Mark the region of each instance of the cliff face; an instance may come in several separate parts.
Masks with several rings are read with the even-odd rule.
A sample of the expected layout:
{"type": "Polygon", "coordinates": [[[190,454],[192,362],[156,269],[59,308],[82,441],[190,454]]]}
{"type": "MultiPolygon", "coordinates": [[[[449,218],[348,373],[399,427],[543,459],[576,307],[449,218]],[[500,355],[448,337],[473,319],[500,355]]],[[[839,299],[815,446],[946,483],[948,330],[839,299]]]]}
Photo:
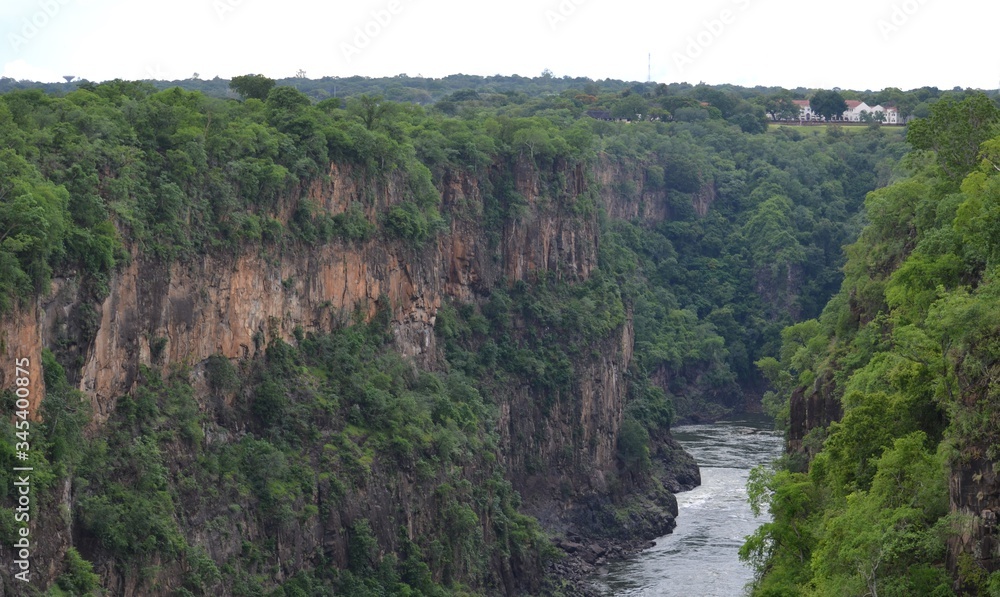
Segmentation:
{"type": "Polygon", "coordinates": [[[634,164],[612,159],[605,156],[601,158],[594,175],[601,191],[601,201],[606,207],[609,217],[617,219],[630,220],[639,219],[649,222],[657,222],[665,220],[668,215],[666,191],[648,188],[643,171],[634,164]]]}
{"type": "Polygon", "coordinates": [[[39,406],[44,393],[44,383],[41,370],[41,355],[43,344],[43,336],[39,324],[40,316],[39,309],[34,304],[22,309],[18,316],[5,319],[0,325],[0,356],[3,360],[3,364],[0,368],[0,388],[15,388],[16,370],[16,362],[28,358],[29,385],[25,386],[29,391],[28,400],[30,404],[29,410],[33,418],[37,420],[39,406]]]}
{"type": "MultiPolygon", "coordinates": [[[[55,279],[52,292],[2,324],[5,361],[24,355],[39,365],[32,378],[33,413],[43,392],[40,367],[42,346],[54,348],[70,379],[91,401],[97,428],[113,414],[117,399],[136,389],[142,366],[167,373],[178,364],[192,366],[194,387],[208,390],[202,362],[214,354],[236,361],[261,355],[271,338],[293,343],[297,332],[325,332],[354,318],[371,319],[379,309],[388,309],[396,350],[432,369],[442,359],[433,328],[443,302],[477,303],[492,290],[544,274],[571,282],[585,281],[596,267],[599,238],[596,211],[575,211],[571,204],[583,195],[600,197],[609,213],[662,219],[663,202],[652,197],[643,212],[629,213],[613,193],[596,194],[582,165],[559,173],[565,181],[562,198],[549,197],[537,170],[518,163],[507,174],[528,205],[520,217],[505,219],[502,230],[488,230],[481,212],[497,170],[480,179],[454,173],[442,184],[443,211],[450,216],[448,230],[420,248],[401,241],[338,242],[309,248],[293,241],[278,247],[248,247],[238,255],[202,255],[182,262],[162,263],[132,248],[130,262],[116,270],[101,301],[72,277],[55,279]]],[[[625,374],[633,354],[632,319],[575,365],[574,391],[550,406],[531,387],[508,388],[499,398],[500,467],[524,498],[527,509],[552,529],[567,529],[592,499],[607,501],[626,396],[625,374]]],[[[367,490],[344,497],[339,507],[316,519],[307,533],[278,533],[278,552],[290,574],[318,548],[338,566],[347,563],[347,522],[360,516],[372,518],[381,546],[396,546],[400,523],[413,535],[434,529],[432,485],[413,481],[412,475],[374,470],[367,490]],[[378,509],[401,512],[379,522],[378,509]]],[[[325,178],[314,182],[283,204],[278,217],[287,222],[298,202],[304,199],[333,215],[360,204],[371,223],[406,194],[400,180],[377,185],[334,163],[325,178]]],[[[216,534],[195,526],[188,540],[204,547],[219,563],[241,549],[240,538],[262,537],[266,531],[237,516],[227,524],[228,532],[216,534]]],[[[136,595],[145,590],[135,575],[118,570],[107,560],[97,569],[118,595],[136,595]]],[[[38,586],[47,585],[72,538],[66,531],[46,538],[52,564],[38,586]]],[[[598,168],[595,177],[605,190],[628,175],[624,170],[598,168]]],[[[227,515],[223,503],[192,513],[194,522],[227,515]]],[[[165,591],[171,574],[182,575],[184,567],[162,561],[165,591]]],[[[517,571],[506,567],[501,571],[508,593],[515,591],[517,571]]],[[[668,502],[666,514],[658,513],[660,530],[673,524],[668,502]]],[[[466,478],[483,480],[489,471],[466,471],[466,478]]],[[[4,368],[2,386],[11,386],[10,371],[4,368]]],[[[59,502],[70,505],[69,486],[59,502]]]]}
{"type": "Polygon", "coordinates": [[[787,441],[787,449],[791,452],[804,452],[803,439],[813,429],[828,427],[832,422],[839,421],[842,415],[842,408],[839,397],[835,394],[835,384],[831,371],[816,379],[811,390],[808,394],[804,388],[797,388],[790,397],[790,408],[787,441]]]}
{"type": "Polygon", "coordinates": [[[609,477],[615,469],[618,433],[622,422],[626,393],[625,371],[631,359],[633,332],[630,320],[621,332],[621,337],[609,338],[586,362],[578,364],[576,387],[572,396],[563,397],[547,408],[543,396],[523,386],[510,392],[502,404],[499,422],[502,441],[502,453],[507,454],[506,468],[511,472],[514,486],[525,499],[530,511],[551,526],[561,526],[568,510],[572,509],[580,495],[607,494],[609,487],[609,477]]]}
{"type": "MultiPolygon", "coordinates": [[[[162,264],[134,251],[131,262],[117,272],[109,284],[109,295],[95,308],[97,325],[92,341],[75,337],[86,345],[79,371],[80,388],[91,398],[98,419],[107,418],[115,399],[133,388],[140,364],[167,371],[173,363],[197,364],[215,353],[234,359],[253,357],[272,336],[291,342],[296,327],[306,332],[328,330],[334,322],[347,322],[358,308],[369,319],[384,300],[388,301],[398,350],[427,363],[435,359],[434,318],[445,298],[471,302],[504,280],[508,285],[546,271],[571,280],[585,280],[595,266],[598,238],[595,218],[581,219],[554,208],[538,209],[539,184],[531,168],[517,168],[516,187],[531,205],[530,216],[505,226],[498,249],[489,248],[485,229],[475,218],[475,206],[482,206],[480,182],[469,177],[448,180],[443,195],[446,208],[454,208],[450,230],[430,246],[415,248],[403,243],[386,244],[378,240],[257,251],[252,249],[238,256],[203,255],[184,263],[162,264]]],[[[40,354],[41,346],[55,344],[71,313],[87,300],[82,290],[71,280],[57,280],[51,295],[4,326],[11,348],[40,354]]],[[[350,170],[332,165],[328,179],[310,185],[305,198],[333,214],[344,212],[352,202],[366,206],[367,217],[374,222],[385,207],[401,200],[404,191],[395,182],[378,189],[375,198],[350,170]]],[[[572,183],[584,184],[575,171],[572,183]]],[[[574,186],[567,193],[577,195],[582,189],[574,186]]],[[[292,200],[284,211],[292,212],[292,200]]]]}
{"type": "Polygon", "coordinates": [[[948,538],[948,569],[957,576],[961,575],[963,566],[959,556],[971,554],[975,562],[990,574],[1000,569],[1000,539],[997,527],[997,517],[1000,510],[1000,480],[995,469],[995,463],[981,456],[957,463],[952,468],[949,481],[950,512],[959,516],[962,522],[958,532],[948,538]]]}
{"type": "Polygon", "coordinates": [[[796,321],[801,319],[801,309],[798,304],[798,299],[804,282],[804,278],[800,266],[796,264],[770,264],[756,267],[754,272],[755,290],[767,307],[766,314],[772,320],[777,320],[784,316],[789,315],[796,321]]]}

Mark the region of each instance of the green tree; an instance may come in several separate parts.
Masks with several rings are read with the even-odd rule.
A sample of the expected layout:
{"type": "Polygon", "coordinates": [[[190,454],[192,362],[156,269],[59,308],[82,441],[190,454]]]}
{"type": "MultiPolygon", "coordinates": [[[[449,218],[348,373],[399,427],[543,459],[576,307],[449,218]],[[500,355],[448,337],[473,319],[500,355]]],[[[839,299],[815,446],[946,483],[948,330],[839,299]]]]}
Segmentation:
{"type": "Polygon", "coordinates": [[[249,74],[235,77],[230,82],[229,87],[245,99],[258,99],[263,101],[267,98],[270,91],[276,84],[275,80],[259,74],[249,74]]]}
{"type": "Polygon", "coordinates": [[[793,206],[790,200],[786,197],[776,195],[763,202],[753,211],[743,229],[743,233],[748,242],[754,261],[759,264],[776,263],[788,264],[800,262],[804,256],[803,249],[797,240],[791,216],[793,211],[793,206]]]}
{"type": "Polygon", "coordinates": [[[614,118],[633,120],[639,119],[648,114],[648,103],[646,99],[640,95],[636,94],[631,94],[619,100],[612,106],[611,113],[614,118]]]}
{"type": "Polygon", "coordinates": [[[814,521],[810,520],[823,504],[820,493],[806,475],[784,471],[773,472],[760,466],[751,471],[747,484],[748,498],[754,516],[760,516],[766,506],[772,520],[761,525],[740,549],[739,558],[755,570],[754,595],[800,595],[797,586],[808,580],[808,569],[802,565],[809,563],[816,541],[814,521]]]}
{"type": "Polygon", "coordinates": [[[731,93],[700,84],[692,90],[692,95],[699,100],[710,104],[710,106],[718,109],[723,117],[727,118],[734,113],[740,101],[739,97],[731,93]]]}
{"type": "Polygon", "coordinates": [[[849,494],[844,509],[827,520],[812,561],[818,595],[853,594],[886,595],[950,595],[950,580],[941,568],[928,565],[943,560],[945,551],[944,536],[934,524],[948,512],[948,492],[942,462],[924,449],[926,437],[921,431],[897,439],[876,462],[878,470],[870,489],[849,494]]]}
{"type": "Polygon", "coordinates": [[[995,103],[982,93],[978,93],[962,101],[945,98],[931,106],[929,118],[921,119],[910,124],[907,131],[907,141],[915,148],[935,151],[939,163],[949,178],[957,182],[975,168],[978,163],[979,150],[982,143],[996,135],[1000,112],[995,103]]]}
{"type": "Polygon", "coordinates": [[[38,171],[10,149],[2,149],[0,153],[0,313],[7,309],[12,295],[25,296],[33,290],[44,289],[52,274],[51,261],[65,250],[63,244],[67,223],[68,194],[65,188],[43,179],[38,171]]]}
{"type": "Polygon", "coordinates": [[[791,95],[788,91],[782,90],[781,92],[773,94],[764,98],[762,104],[766,112],[776,121],[787,120],[797,120],[799,116],[800,112],[799,106],[796,105],[791,95]]]}
{"type": "Polygon", "coordinates": [[[70,547],[65,554],[64,563],[64,573],[56,580],[59,588],[72,594],[81,596],[98,594],[100,587],[100,577],[94,572],[92,563],[82,557],[75,547],[70,547]]]}
{"type": "Polygon", "coordinates": [[[760,134],[766,132],[767,128],[767,121],[750,113],[742,113],[731,116],[728,120],[739,126],[744,133],[753,134],[760,134]]]}
{"type": "Polygon", "coordinates": [[[364,94],[354,99],[348,101],[348,111],[360,119],[366,128],[371,131],[375,130],[381,127],[384,121],[394,108],[395,104],[387,101],[380,95],[370,95],[364,94]]]}
{"type": "Polygon", "coordinates": [[[840,116],[847,110],[847,105],[842,95],[838,92],[830,90],[820,90],[815,93],[810,100],[810,106],[813,112],[828,121],[840,116]]]}
{"type": "Polygon", "coordinates": [[[646,473],[650,466],[649,443],[650,439],[648,431],[641,423],[632,418],[626,418],[623,422],[619,435],[618,446],[619,455],[622,460],[625,470],[634,475],[640,476],[646,473]]]}

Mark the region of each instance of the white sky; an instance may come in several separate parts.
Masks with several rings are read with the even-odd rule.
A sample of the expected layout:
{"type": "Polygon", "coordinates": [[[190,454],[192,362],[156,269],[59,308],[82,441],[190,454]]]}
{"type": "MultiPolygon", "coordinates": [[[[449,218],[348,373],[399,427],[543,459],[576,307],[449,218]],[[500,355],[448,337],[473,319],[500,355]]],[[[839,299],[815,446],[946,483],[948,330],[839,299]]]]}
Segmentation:
{"type": "Polygon", "coordinates": [[[615,0],[511,0],[488,2],[471,0],[153,0],[1,0],[0,11],[0,76],[54,82],[69,74],[96,81],[110,79],[184,79],[196,72],[203,78],[258,73],[281,79],[304,69],[308,77],[420,75],[439,77],[457,73],[537,76],[548,68],[558,77],[566,75],[646,81],[648,54],[652,55],[652,79],[659,82],[724,83],[877,90],[890,86],[908,89],[923,86],[993,88],[1000,86],[1000,55],[994,47],[1000,4],[987,0],[846,0],[837,3],[782,0],[709,0],[702,2],[615,0]],[[357,34],[366,27],[373,35],[366,40],[357,34]]]}

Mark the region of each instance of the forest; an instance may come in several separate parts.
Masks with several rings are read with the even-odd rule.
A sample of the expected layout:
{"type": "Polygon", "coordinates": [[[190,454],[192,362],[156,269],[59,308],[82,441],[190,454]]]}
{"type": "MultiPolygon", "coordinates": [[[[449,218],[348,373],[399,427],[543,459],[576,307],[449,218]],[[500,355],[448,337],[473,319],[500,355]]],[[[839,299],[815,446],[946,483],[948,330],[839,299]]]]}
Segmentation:
{"type": "Polygon", "coordinates": [[[979,95],[935,104],[929,117],[910,124],[906,138],[912,149],[900,163],[902,176],[892,184],[868,194],[865,203],[866,224],[858,239],[848,246],[843,285],[818,316],[784,329],[779,354],[759,362],[775,388],[763,401],[789,431],[791,451],[773,470],[758,468],[750,480],[754,506],[774,516],[745,545],[740,555],[756,569],[753,595],[999,595],[1000,575],[995,565],[996,445],[995,377],[997,370],[996,208],[998,107],[986,97],[979,95]],[[830,404],[839,416],[803,415],[808,408],[827,412],[830,404]]]}
{"type": "MultiPolygon", "coordinates": [[[[669,428],[678,421],[710,420],[763,403],[794,435],[796,403],[816,394],[843,405],[843,418],[804,431],[779,469],[754,473],[754,507],[773,516],[743,550],[757,571],[755,595],[834,594],[841,585],[887,594],[951,594],[951,577],[983,594],[999,583],[953,528],[978,524],[949,510],[948,474],[967,469],[976,484],[993,483],[990,425],[992,213],[995,105],[972,91],[930,92],[911,109],[928,117],[900,127],[769,127],[765,98],[783,90],[746,94],[735,88],[532,79],[513,84],[460,80],[417,102],[380,82],[328,95],[250,74],[215,92],[126,81],[68,83],[52,89],[6,88],[0,98],[0,313],[11,318],[72,279],[80,297],[66,331],[43,352],[46,393],[31,462],[50,518],[62,507],[73,539],[44,595],[83,595],[125,587],[184,595],[327,595],[559,594],[570,589],[544,572],[561,554],[521,486],[555,464],[512,457],[497,424],[512,388],[522,388],[539,414],[558,413],[582,394],[583,378],[622,330],[635,330],[624,408],[614,443],[614,469],[587,532],[609,536],[626,533],[640,494],[658,496],[671,458],[669,428]],[[340,253],[388,246],[420,263],[462,226],[482,230],[481,247],[500,261],[512,233],[541,213],[555,213],[575,229],[596,231],[596,267],[585,275],[559,267],[473,289],[471,298],[446,300],[435,313],[436,358],[416,363],[399,353],[389,301],[332,315],[335,325],[285,338],[261,331],[253,355],[164,364],[170,339],[152,334],[134,385],[97,424],[80,377],[101,325],[98,314],[122,269],[137,263],[166,267],[253,256],[269,264],[327,248],[340,253]],[[364,510],[364,497],[383,485],[401,496],[412,482],[422,490],[420,519],[435,531],[419,535],[364,510]],[[330,163],[348,169],[363,198],[334,214],[309,199],[308,188],[330,179],[330,163]],[[309,547],[299,539],[332,520],[347,549],[309,547]],[[456,180],[476,180],[482,200],[445,201],[456,180]],[[524,172],[537,182],[537,197],[524,194],[524,172]],[[622,121],[592,119],[593,109],[607,110],[622,121]]],[[[11,545],[20,525],[13,517],[14,393],[6,391],[0,443],[0,540],[11,545]]],[[[568,477],[561,497],[580,501],[590,496],[568,477]]],[[[591,464],[576,460],[568,470],[585,477],[591,464]]],[[[988,508],[973,490],[967,510],[988,508]]]]}
{"type": "MultiPolygon", "coordinates": [[[[175,88],[158,93],[148,84],[116,81],[94,86],[85,83],[63,98],[28,90],[4,94],[3,130],[11,196],[28,203],[7,202],[0,308],[45,289],[54,268],[77,267],[94,282],[95,292],[124,255],[127,244],[164,259],[190,259],[201,252],[245,250],[247,244],[325,243],[335,239],[361,241],[377,234],[416,243],[430,242],[446,225],[437,189],[452,171],[483,172],[499,161],[526,160],[543,173],[567,164],[603,160],[627,165],[631,179],[611,191],[623,201],[666,216],[652,223],[637,218],[604,218],[600,268],[651,325],[640,325],[643,368],[677,379],[677,392],[701,382],[693,396],[729,396],[707,402],[739,402],[742,391],[762,387],[753,361],[777,352],[780,330],[795,319],[815,317],[840,284],[841,246],[853,239],[861,226],[860,209],[866,192],[888,183],[905,149],[897,130],[873,128],[863,133],[782,130],[760,135],[766,124],[762,109],[732,94],[705,87],[677,94],[611,94],[598,102],[617,112],[674,112],[677,122],[607,123],[584,116],[591,105],[576,92],[536,100],[470,92],[427,109],[368,95],[316,103],[292,88],[265,84],[260,100],[221,100],[175,88]],[[409,198],[369,223],[354,209],[332,216],[303,203],[287,223],[275,218],[278,198],[321,174],[327,161],[354,164],[374,180],[400,171],[408,180],[409,198]],[[650,191],[666,196],[665,205],[644,206],[650,191]],[[699,97],[713,98],[712,106],[700,107],[699,97]]],[[[483,207],[497,225],[518,210],[517,200],[498,191],[497,204],[483,207]]]]}
{"type": "MultiPolygon", "coordinates": [[[[620,104],[619,112],[628,105],[622,101],[631,93],[661,97],[660,106],[670,113],[678,107],[701,107],[700,102],[705,102],[725,113],[740,100],[748,101],[775,117],[794,118],[798,108],[789,105],[790,100],[812,98],[818,90],[826,94],[836,94],[846,100],[864,101],[869,105],[894,105],[903,117],[927,118],[931,106],[942,98],[979,92],[995,97],[996,91],[955,88],[948,90],[927,86],[906,91],[891,86],[882,90],[820,90],[801,87],[787,89],[779,87],[693,84],[686,82],[662,83],[643,83],[610,79],[594,80],[584,77],[558,77],[547,71],[538,77],[496,75],[488,77],[458,74],[436,79],[402,74],[392,77],[368,77],[362,76],[309,78],[301,72],[295,76],[276,80],[276,84],[295,88],[317,102],[332,98],[344,99],[364,95],[379,95],[391,101],[450,109],[450,101],[466,99],[471,92],[488,96],[505,96],[508,101],[520,102],[555,95],[573,97],[593,107],[609,110],[620,104]],[[673,96],[672,100],[664,101],[662,96],[673,96]]],[[[229,98],[239,97],[228,80],[218,77],[203,79],[196,73],[187,79],[170,81],[152,80],[146,82],[159,90],[178,87],[191,91],[199,91],[210,97],[229,98]]],[[[40,83],[1,77],[0,93],[24,89],[39,89],[52,94],[64,94],[90,82],[74,77],[64,83],[40,83]]],[[[655,109],[643,114],[656,115],[655,109]]]]}

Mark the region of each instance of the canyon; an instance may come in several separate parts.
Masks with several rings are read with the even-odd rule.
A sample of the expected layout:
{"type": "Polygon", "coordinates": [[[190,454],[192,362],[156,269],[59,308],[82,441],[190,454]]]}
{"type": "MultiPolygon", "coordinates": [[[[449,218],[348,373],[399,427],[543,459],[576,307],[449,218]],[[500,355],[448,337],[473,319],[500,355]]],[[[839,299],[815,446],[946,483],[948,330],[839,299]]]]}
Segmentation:
{"type": "MultiPolygon", "coordinates": [[[[528,206],[521,218],[507,220],[493,244],[481,221],[484,182],[466,174],[448,178],[441,189],[442,205],[450,220],[447,230],[424,247],[377,239],[312,246],[291,243],[278,249],[250,245],[238,254],[206,254],[173,263],[153,259],[135,245],[128,248],[130,259],[111,275],[104,298],[96,298],[91,288],[70,274],[55,277],[50,292],[5,318],[0,328],[5,362],[24,355],[41,364],[43,347],[51,349],[65,368],[69,380],[91,404],[90,434],[101,434],[120,397],[136,392],[143,367],[167,376],[180,365],[188,369],[201,411],[211,411],[205,361],[215,355],[237,362],[261,358],[269,341],[277,339],[294,344],[298,334],[322,332],[357,321],[370,321],[379,309],[387,310],[395,351],[430,371],[444,363],[434,326],[441,304],[481,304],[492,290],[547,277],[574,283],[585,282],[595,268],[601,238],[595,210],[581,216],[572,206],[583,196],[596,197],[608,214],[663,219],[665,211],[639,214],[637,203],[624,201],[610,190],[636,176],[627,166],[604,159],[593,172],[581,164],[558,173],[568,182],[562,197],[548,198],[537,170],[522,162],[509,173],[528,206]]],[[[538,518],[548,530],[564,536],[648,539],[671,530],[677,507],[669,492],[694,486],[698,477],[693,461],[666,435],[658,443],[658,476],[653,485],[622,489],[609,486],[618,475],[617,448],[625,404],[634,337],[630,315],[624,325],[576,362],[572,395],[543,410],[539,392],[528,384],[510,388],[497,397],[498,467],[522,497],[525,512],[538,518]],[[621,501],[644,504],[621,531],[610,513],[621,501]]],[[[367,518],[384,549],[398,548],[393,519],[379,513],[404,509],[411,538],[430,530],[433,492],[405,472],[376,467],[366,489],[346,497],[329,519],[311,518],[294,537],[279,533],[282,578],[308,563],[308,554],[321,547],[337,566],[347,566],[349,521],[367,518]]],[[[373,184],[349,166],[333,163],[323,179],[312,181],[281,201],[277,217],[286,223],[303,200],[333,215],[360,204],[370,222],[405,195],[401,180],[373,184]]],[[[74,544],[73,519],[56,513],[74,511],[72,479],[66,479],[63,488],[46,502],[35,558],[38,587],[49,585],[67,549],[74,544]]],[[[121,595],[167,594],[185,567],[177,562],[158,561],[157,589],[96,551],[89,553],[103,579],[121,595]]],[[[226,536],[256,540],[268,532],[248,518],[236,517],[214,534],[194,526],[183,529],[191,543],[206,546],[211,557],[220,562],[239,553],[239,544],[226,536]]],[[[510,570],[500,572],[506,594],[538,584],[542,571],[535,568],[513,577],[510,570]]],[[[37,423],[43,383],[40,373],[31,378],[32,411],[37,423]]],[[[663,192],[639,190],[643,205],[664,205],[663,192]]],[[[211,519],[219,508],[206,508],[193,518],[211,519]]],[[[0,386],[11,387],[11,371],[0,372],[0,386]]],[[[471,470],[466,476],[481,479],[481,471],[471,470]]]]}

